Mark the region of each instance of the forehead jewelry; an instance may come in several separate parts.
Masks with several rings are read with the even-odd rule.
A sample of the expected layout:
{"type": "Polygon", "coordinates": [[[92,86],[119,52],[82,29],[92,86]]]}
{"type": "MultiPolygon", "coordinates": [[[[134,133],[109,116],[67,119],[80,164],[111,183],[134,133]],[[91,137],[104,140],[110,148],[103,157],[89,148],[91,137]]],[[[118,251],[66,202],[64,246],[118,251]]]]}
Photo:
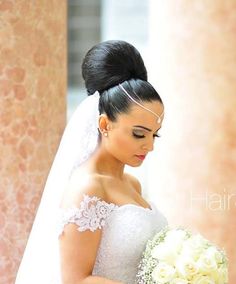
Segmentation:
{"type": "Polygon", "coordinates": [[[144,109],[155,115],[157,118],[157,122],[159,123],[161,122],[161,118],[164,114],[164,110],[161,114],[161,115],[156,114],[156,113],[149,109],[144,106],[137,101],[133,98],[130,95],[120,83],[119,86],[126,95],[135,103],[144,109]]]}

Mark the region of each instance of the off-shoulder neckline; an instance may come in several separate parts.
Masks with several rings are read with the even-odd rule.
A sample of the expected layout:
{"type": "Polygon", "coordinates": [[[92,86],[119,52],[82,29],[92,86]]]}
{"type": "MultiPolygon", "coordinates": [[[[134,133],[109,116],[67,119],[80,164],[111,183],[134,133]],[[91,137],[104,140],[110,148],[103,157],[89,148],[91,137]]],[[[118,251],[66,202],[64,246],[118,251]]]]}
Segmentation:
{"type": "MultiPolygon", "coordinates": [[[[127,203],[119,205],[115,203],[111,202],[108,202],[99,197],[97,197],[98,199],[99,200],[104,202],[109,205],[113,205],[117,208],[121,208],[130,207],[128,206],[132,207],[141,208],[142,210],[153,211],[153,204],[150,202],[148,202],[149,207],[144,207],[140,205],[133,203],[127,203]]],[[[93,198],[95,196],[89,196],[91,195],[84,194],[85,197],[93,198]]]]}
{"type": "MultiPolygon", "coordinates": [[[[133,207],[141,210],[153,212],[155,207],[153,203],[149,201],[148,203],[149,207],[144,207],[140,205],[132,203],[121,204],[119,205],[112,202],[108,202],[99,197],[98,197],[94,195],[83,194],[83,202],[85,198],[95,199],[93,198],[95,198],[99,201],[105,202],[107,205],[111,205],[115,207],[117,209],[121,209],[127,207],[133,207]]],[[[65,208],[60,208],[60,210],[65,211],[63,210],[68,210],[72,208],[78,208],[78,206],[71,206],[73,207],[65,208]]]]}

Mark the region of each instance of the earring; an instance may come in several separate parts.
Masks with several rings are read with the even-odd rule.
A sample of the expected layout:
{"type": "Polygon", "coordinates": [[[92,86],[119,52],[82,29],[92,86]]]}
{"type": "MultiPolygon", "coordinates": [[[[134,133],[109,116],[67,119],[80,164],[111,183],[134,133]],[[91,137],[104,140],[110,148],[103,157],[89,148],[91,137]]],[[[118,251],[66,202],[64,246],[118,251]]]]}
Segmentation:
{"type": "Polygon", "coordinates": [[[104,136],[107,137],[108,135],[108,133],[107,132],[103,132],[104,136]]]}

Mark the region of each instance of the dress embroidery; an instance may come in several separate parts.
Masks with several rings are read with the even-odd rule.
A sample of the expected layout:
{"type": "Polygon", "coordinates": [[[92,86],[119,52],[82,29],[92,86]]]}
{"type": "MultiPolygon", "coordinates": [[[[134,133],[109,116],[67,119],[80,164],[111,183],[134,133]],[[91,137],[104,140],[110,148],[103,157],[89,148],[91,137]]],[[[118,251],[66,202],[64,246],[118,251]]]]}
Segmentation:
{"type": "Polygon", "coordinates": [[[112,203],[108,203],[95,196],[84,195],[84,197],[80,204],[80,207],[74,207],[66,209],[61,209],[59,216],[59,236],[63,233],[65,226],[70,223],[76,224],[78,227],[78,231],[82,232],[88,230],[93,232],[98,229],[101,229],[105,224],[106,219],[114,209],[118,207],[118,206],[112,203]]]}

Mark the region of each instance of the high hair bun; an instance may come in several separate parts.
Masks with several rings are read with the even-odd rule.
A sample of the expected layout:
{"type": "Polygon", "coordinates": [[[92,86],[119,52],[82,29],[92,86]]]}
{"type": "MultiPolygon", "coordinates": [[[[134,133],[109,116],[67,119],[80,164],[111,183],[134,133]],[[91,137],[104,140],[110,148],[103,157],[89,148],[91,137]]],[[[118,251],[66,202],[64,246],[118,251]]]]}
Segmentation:
{"type": "Polygon", "coordinates": [[[88,94],[90,95],[97,91],[101,94],[102,92],[123,82],[132,79],[140,79],[147,82],[147,72],[142,58],[140,54],[136,48],[132,45],[124,41],[116,40],[111,40],[100,43],[96,45],[88,51],[83,61],[82,66],[82,74],[88,94]]]}

